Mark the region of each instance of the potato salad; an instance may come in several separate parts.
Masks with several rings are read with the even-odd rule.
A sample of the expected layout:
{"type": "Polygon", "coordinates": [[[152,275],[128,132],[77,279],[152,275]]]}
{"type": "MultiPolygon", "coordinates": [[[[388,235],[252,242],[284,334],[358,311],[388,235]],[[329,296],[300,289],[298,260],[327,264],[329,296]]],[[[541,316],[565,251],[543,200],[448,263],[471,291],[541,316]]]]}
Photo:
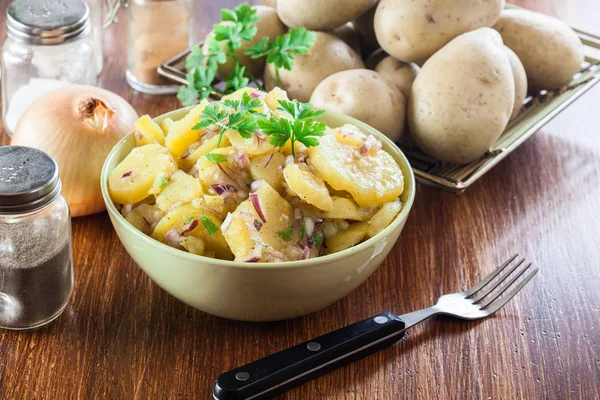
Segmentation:
{"type": "Polygon", "coordinates": [[[302,260],[342,251],[376,235],[393,221],[403,206],[399,198],[405,186],[402,170],[374,136],[365,134],[352,124],[332,129],[318,119],[324,114],[310,104],[288,99],[284,91],[275,89],[268,93],[249,88],[227,95],[219,102],[203,102],[191,109],[187,115],[178,121],[166,119],[158,124],[145,115],[135,123],[135,147],[111,173],[109,179],[110,196],[128,222],[142,232],[172,247],[195,254],[215,258],[248,262],[272,262],[302,260]]]}

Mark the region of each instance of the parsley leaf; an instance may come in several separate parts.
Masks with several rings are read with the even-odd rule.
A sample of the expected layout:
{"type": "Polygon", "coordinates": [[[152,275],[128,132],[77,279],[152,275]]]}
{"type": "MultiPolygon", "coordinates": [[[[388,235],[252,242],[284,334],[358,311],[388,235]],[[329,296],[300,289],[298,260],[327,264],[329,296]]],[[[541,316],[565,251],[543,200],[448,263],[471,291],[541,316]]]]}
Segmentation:
{"type": "Polygon", "coordinates": [[[286,112],[295,119],[316,119],[321,117],[326,112],[323,110],[314,110],[312,103],[302,103],[295,99],[291,101],[285,100],[278,100],[278,109],[282,110],[286,112]]]}
{"type": "Polygon", "coordinates": [[[186,223],[190,223],[194,218],[193,216],[189,216],[186,220],[186,223]]]}
{"type": "Polygon", "coordinates": [[[161,181],[160,188],[160,189],[164,189],[166,186],[168,182],[164,177],[163,177],[161,181]]]}
{"type": "Polygon", "coordinates": [[[293,227],[289,227],[289,228],[283,231],[281,231],[277,232],[278,236],[284,240],[288,241],[292,239],[293,231],[293,227]]]}
{"type": "Polygon", "coordinates": [[[246,71],[246,67],[242,66],[240,63],[236,63],[234,67],[228,77],[224,79],[226,86],[225,91],[233,91],[238,90],[247,86],[248,86],[249,80],[245,75],[246,71]]]}
{"type": "Polygon", "coordinates": [[[272,116],[268,119],[260,119],[258,122],[259,127],[261,128],[264,133],[270,136],[270,144],[276,147],[284,147],[286,143],[290,140],[293,135],[292,130],[292,123],[288,120],[284,118],[278,119],[272,116]]]}
{"type": "Polygon", "coordinates": [[[222,154],[214,153],[206,153],[205,155],[208,160],[216,164],[218,164],[222,162],[227,161],[227,156],[222,154]]]}
{"type": "Polygon", "coordinates": [[[208,217],[202,215],[201,220],[201,221],[203,225],[207,231],[209,235],[213,235],[215,233],[219,230],[218,226],[213,223],[208,217]]]}
{"type": "Polygon", "coordinates": [[[216,74],[216,69],[208,68],[197,68],[186,75],[186,79],[188,82],[188,86],[181,86],[177,95],[179,99],[184,105],[189,106],[195,104],[196,102],[207,98],[213,90],[211,86],[216,74]]]}
{"type": "Polygon", "coordinates": [[[324,237],[320,234],[319,233],[315,233],[312,238],[313,242],[313,247],[318,247],[321,243],[324,237]]]}

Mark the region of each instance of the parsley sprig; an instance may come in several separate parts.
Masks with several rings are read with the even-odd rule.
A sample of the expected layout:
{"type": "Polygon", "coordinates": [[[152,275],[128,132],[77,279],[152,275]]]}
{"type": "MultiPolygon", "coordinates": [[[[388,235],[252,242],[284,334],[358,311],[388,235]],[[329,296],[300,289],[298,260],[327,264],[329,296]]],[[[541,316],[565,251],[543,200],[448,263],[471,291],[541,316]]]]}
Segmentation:
{"type": "Polygon", "coordinates": [[[317,146],[319,143],[317,138],[323,135],[326,129],[326,124],[322,122],[318,122],[313,120],[320,117],[324,114],[324,110],[313,110],[311,103],[302,103],[295,100],[291,101],[283,100],[278,100],[278,110],[287,112],[294,120],[290,120],[286,118],[277,118],[272,116],[258,120],[258,125],[263,132],[271,137],[269,141],[273,146],[280,147],[285,146],[288,141],[291,141],[292,154],[295,158],[295,142],[299,142],[303,144],[307,147],[317,146]]]}
{"type": "Polygon", "coordinates": [[[215,124],[219,129],[219,135],[217,146],[220,147],[221,141],[224,133],[228,130],[235,130],[244,138],[249,138],[260,129],[256,118],[264,115],[257,110],[263,105],[261,101],[253,98],[247,93],[243,93],[241,100],[234,100],[228,99],[221,102],[217,102],[209,103],[203,110],[199,118],[199,122],[191,129],[198,130],[215,124]]]}
{"type": "MultiPolygon", "coordinates": [[[[222,22],[214,25],[212,33],[207,36],[204,48],[195,45],[186,59],[186,68],[188,72],[186,76],[187,85],[183,86],[179,89],[178,98],[185,105],[189,106],[207,98],[212,94],[220,97],[247,86],[251,81],[260,89],[264,89],[253,75],[239,59],[237,55],[244,44],[253,40],[257,33],[256,23],[259,19],[256,9],[244,3],[237,6],[233,9],[221,9],[221,16],[222,22]],[[225,86],[224,90],[219,90],[213,86],[216,78],[219,65],[226,63],[229,57],[235,64],[228,76],[223,79],[225,86]]],[[[294,28],[287,33],[275,38],[271,41],[266,37],[246,50],[244,54],[256,59],[266,57],[266,62],[274,65],[276,73],[276,83],[279,87],[279,69],[284,68],[290,71],[294,64],[294,58],[296,54],[306,54],[313,45],[317,34],[301,27],[294,28]]]]}

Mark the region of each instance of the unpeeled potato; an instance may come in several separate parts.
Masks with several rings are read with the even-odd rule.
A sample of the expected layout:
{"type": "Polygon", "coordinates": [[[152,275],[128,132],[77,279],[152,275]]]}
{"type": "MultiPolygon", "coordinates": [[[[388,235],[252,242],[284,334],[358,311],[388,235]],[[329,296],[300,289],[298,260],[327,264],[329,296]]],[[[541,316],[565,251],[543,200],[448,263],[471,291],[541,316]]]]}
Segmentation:
{"type": "Polygon", "coordinates": [[[527,85],[528,87],[526,72],[523,65],[518,57],[511,49],[504,45],[504,49],[507,53],[512,70],[515,84],[515,102],[512,114],[511,115],[511,119],[515,117],[519,112],[523,105],[524,100],[527,96],[527,85]]]}
{"type": "Polygon", "coordinates": [[[277,11],[282,21],[289,27],[296,27],[303,26],[310,30],[318,30],[322,31],[334,29],[356,18],[367,11],[375,4],[377,0],[345,0],[341,2],[338,0],[277,0],[277,11]]]}
{"type": "Polygon", "coordinates": [[[405,63],[390,56],[388,56],[378,63],[374,70],[378,73],[391,84],[397,87],[407,99],[408,99],[412,85],[420,69],[415,63],[405,63]]]}

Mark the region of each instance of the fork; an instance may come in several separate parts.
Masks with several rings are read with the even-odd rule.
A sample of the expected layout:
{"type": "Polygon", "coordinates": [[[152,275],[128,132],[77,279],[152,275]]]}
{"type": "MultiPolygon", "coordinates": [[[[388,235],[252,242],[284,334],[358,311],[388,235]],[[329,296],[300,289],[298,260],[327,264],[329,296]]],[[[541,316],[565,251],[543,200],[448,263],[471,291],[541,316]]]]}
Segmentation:
{"type": "Polygon", "coordinates": [[[538,268],[531,269],[531,262],[524,267],[525,258],[513,263],[519,255],[514,255],[473,287],[465,291],[441,296],[434,306],[398,316],[390,312],[385,312],[313,339],[225,373],[217,378],[213,394],[215,400],[267,399],[335,369],[397,342],[404,336],[407,329],[437,314],[443,314],[466,320],[474,320],[488,317],[500,309],[524,287],[538,271],[538,268]],[[521,276],[525,276],[516,284],[521,276]]]}

